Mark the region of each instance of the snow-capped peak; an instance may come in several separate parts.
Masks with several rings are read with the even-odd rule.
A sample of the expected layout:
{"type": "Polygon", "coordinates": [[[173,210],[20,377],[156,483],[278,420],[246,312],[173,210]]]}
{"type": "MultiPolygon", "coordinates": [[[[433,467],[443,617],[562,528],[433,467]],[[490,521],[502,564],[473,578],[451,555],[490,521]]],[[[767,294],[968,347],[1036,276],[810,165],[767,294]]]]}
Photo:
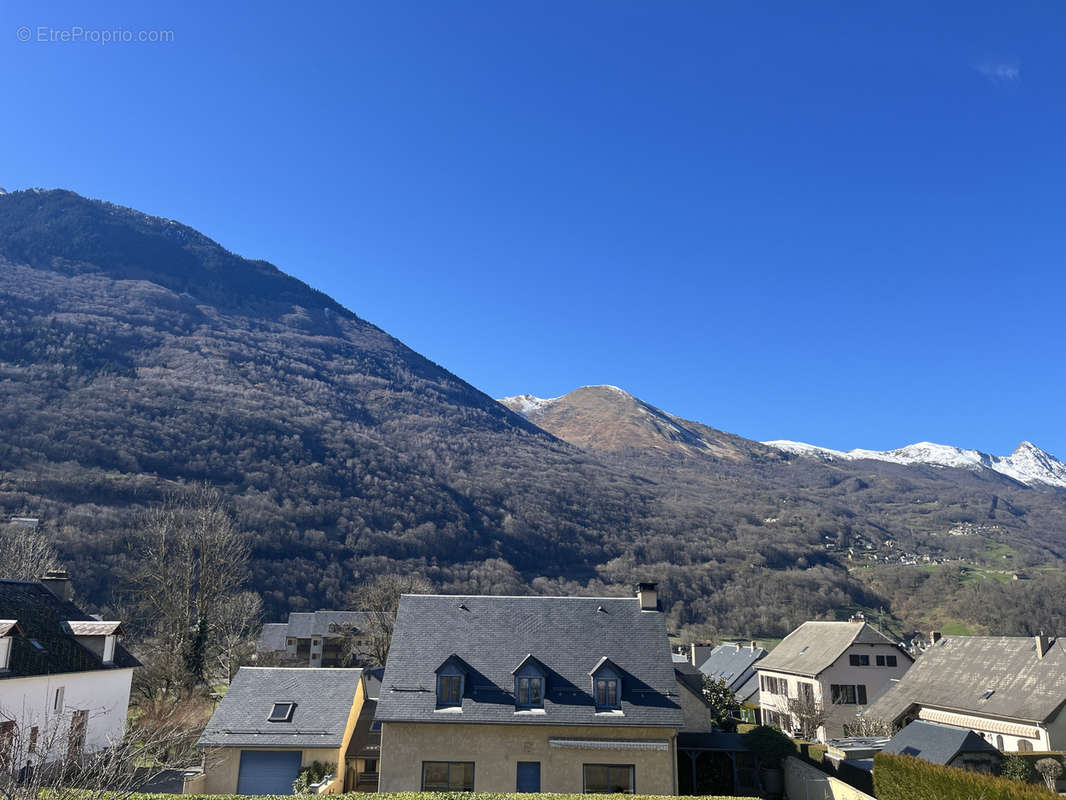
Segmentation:
{"type": "Polygon", "coordinates": [[[845,452],[787,440],[776,440],[762,443],[790,453],[829,460],[876,460],[907,465],[924,464],[935,466],[976,470],[987,469],[1003,474],[1025,484],[1039,483],[1066,489],[1066,464],[1027,441],[1023,441],[1009,457],[994,456],[975,450],[927,442],[920,442],[894,450],[884,451],[857,449],[845,452]]]}
{"type": "Polygon", "coordinates": [[[541,410],[559,398],[540,398],[527,393],[521,395],[501,398],[497,401],[507,406],[520,415],[528,417],[530,413],[533,413],[541,410]]]}

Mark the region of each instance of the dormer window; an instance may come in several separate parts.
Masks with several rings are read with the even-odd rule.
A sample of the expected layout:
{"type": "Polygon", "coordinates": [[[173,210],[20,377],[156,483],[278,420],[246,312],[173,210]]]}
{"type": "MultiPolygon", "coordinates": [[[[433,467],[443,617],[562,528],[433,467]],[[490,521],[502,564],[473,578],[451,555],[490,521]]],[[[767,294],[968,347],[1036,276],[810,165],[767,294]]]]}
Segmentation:
{"type": "Polygon", "coordinates": [[[590,672],[593,685],[593,697],[597,711],[606,711],[617,710],[621,708],[621,670],[604,656],[590,672]]]}
{"type": "Polygon", "coordinates": [[[530,653],[512,672],[515,682],[514,693],[516,708],[523,709],[543,708],[546,689],[547,668],[530,653]]]}
{"type": "Polygon", "coordinates": [[[455,655],[448,658],[436,671],[437,677],[437,708],[461,708],[465,685],[465,679],[467,671],[464,663],[455,655]]]}
{"type": "Polygon", "coordinates": [[[8,671],[10,668],[10,657],[12,645],[12,639],[6,635],[0,638],[0,672],[8,671]]]}
{"type": "Polygon", "coordinates": [[[294,702],[279,702],[273,704],[272,711],[268,718],[268,722],[291,722],[295,706],[294,702]]]}

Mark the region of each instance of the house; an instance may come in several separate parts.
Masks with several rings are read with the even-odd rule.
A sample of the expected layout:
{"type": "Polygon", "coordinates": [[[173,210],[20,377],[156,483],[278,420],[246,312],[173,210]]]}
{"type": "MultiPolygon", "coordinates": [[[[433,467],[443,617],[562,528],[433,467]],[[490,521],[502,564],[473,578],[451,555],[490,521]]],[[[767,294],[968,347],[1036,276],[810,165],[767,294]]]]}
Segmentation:
{"type": "Polygon", "coordinates": [[[755,666],[760,682],[760,704],[763,723],[780,727],[784,731],[812,735],[820,741],[847,735],[845,726],[854,721],[858,713],[884,693],[893,681],[903,676],[913,662],[913,658],[902,650],[890,639],[859,618],[844,622],[830,621],[808,621],[791,633],[755,666]]]}
{"type": "Polygon", "coordinates": [[[120,621],[100,621],[73,605],[71,579],[65,571],[50,571],[42,581],[0,580],[0,762],[23,764],[27,759],[36,763],[59,760],[104,748],[124,738],[132,677],[139,662],[119,643],[124,630],[120,621]]]}
{"type": "Polygon", "coordinates": [[[454,596],[404,595],[401,600],[375,718],[382,723],[380,791],[585,792],[675,794],[677,785],[677,733],[685,725],[677,681],[654,584],[641,584],[636,598],[454,596]]]}
{"type": "Polygon", "coordinates": [[[346,786],[351,743],[365,705],[366,687],[363,669],[329,668],[241,667],[204,730],[197,744],[204,752],[204,772],[185,784],[185,794],[238,794],[249,795],[290,794],[301,770],[317,761],[331,766],[332,779],[319,789],[320,793],[338,793],[346,786]]]}
{"type": "Polygon", "coordinates": [[[334,667],[348,666],[358,662],[358,655],[365,650],[370,641],[369,631],[373,624],[371,612],[318,610],[314,612],[291,612],[286,623],[264,623],[257,646],[259,658],[268,657],[285,666],[334,667]]]}
{"type": "Polygon", "coordinates": [[[712,679],[724,681],[728,688],[733,692],[741,706],[741,719],[746,722],[759,723],[759,682],[755,667],[756,663],[765,657],[768,651],[760,647],[753,641],[746,645],[729,643],[719,645],[711,650],[701,664],[696,664],[700,672],[712,679]]]}
{"type": "Polygon", "coordinates": [[[1034,637],[938,636],[901,680],[865,711],[866,716],[899,725],[918,719],[975,731],[1002,752],[1060,750],[1066,747],[1066,649],[1061,641],[1041,635],[1034,637]]]}
{"type": "Polygon", "coordinates": [[[882,749],[883,753],[911,755],[933,763],[988,774],[998,773],[1002,758],[1000,751],[982,737],[970,730],[919,720],[910,723],[889,740],[882,749]]]}
{"type": "Polygon", "coordinates": [[[347,763],[344,786],[345,792],[376,792],[378,787],[381,752],[381,723],[375,719],[384,667],[363,670],[364,700],[346,756],[347,763]]]}
{"type": "Polygon", "coordinates": [[[680,662],[674,660],[673,665],[678,687],[678,703],[682,707],[684,722],[681,730],[687,732],[708,732],[714,729],[710,702],[703,693],[702,674],[686,661],[680,662]]]}

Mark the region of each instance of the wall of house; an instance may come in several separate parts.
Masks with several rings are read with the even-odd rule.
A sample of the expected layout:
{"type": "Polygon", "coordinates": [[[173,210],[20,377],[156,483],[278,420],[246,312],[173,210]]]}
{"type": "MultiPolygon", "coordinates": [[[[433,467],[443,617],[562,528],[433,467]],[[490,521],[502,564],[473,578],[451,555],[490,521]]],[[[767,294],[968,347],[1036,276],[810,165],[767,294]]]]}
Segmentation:
{"type": "Polygon", "coordinates": [[[387,722],[382,724],[382,741],[379,792],[420,791],[423,761],[474,761],[474,790],[480,792],[513,792],[516,788],[517,761],[532,761],[541,763],[541,792],[567,793],[583,791],[583,764],[634,764],[636,794],[676,794],[676,730],[664,728],[470,724],[452,723],[405,723],[387,722]],[[627,739],[668,740],[669,748],[664,751],[640,750],[581,750],[549,747],[550,738],[627,739]]]}
{"type": "Polygon", "coordinates": [[[1032,751],[1040,751],[1054,749],[1062,744],[1052,747],[1053,732],[1058,734],[1060,743],[1066,735],[1066,722],[1055,720],[1050,729],[1025,722],[1012,722],[974,715],[943,711],[938,709],[920,708],[917,713],[918,718],[976,732],[1003,752],[1019,752],[1021,742],[1028,742],[1032,751]]]}
{"type": "Polygon", "coordinates": [[[844,724],[853,722],[857,714],[887,691],[911,666],[912,662],[895,647],[887,644],[883,645],[856,644],[851,646],[828,668],[815,679],[786,673],[759,669],[760,679],[764,675],[786,680],[788,685],[788,696],[773,694],[760,689],[760,704],[762,708],[788,717],[788,698],[797,698],[799,694],[798,683],[813,683],[815,701],[830,707],[830,716],[825,725],[819,729],[818,738],[821,742],[844,735],[844,724]],[[833,684],[866,685],[867,705],[832,705],[831,688],[833,684]],[[897,667],[876,667],[876,655],[896,655],[897,667]],[[852,654],[869,656],[871,666],[852,666],[849,659],[852,654]]]}
{"type": "Polygon", "coordinates": [[[713,726],[709,709],[706,704],[687,687],[679,684],[678,688],[679,700],[684,716],[684,726],[683,730],[696,732],[713,730],[713,726]]]}
{"type": "Polygon", "coordinates": [[[85,751],[99,750],[122,739],[125,733],[133,669],[125,668],[5,679],[0,680],[0,715],[15,722],[22,753],[17,756],[22,764],[29,754],[25,750],[31,728],[36,726],[38,730],[36,760],[53,760],[65,757],[69,738],[70,723],[75,711],[88,711],[85,744],[85,751]],[[62,689],[62,709],[54,709],[57,689],[62,689]]]}
{"type": "Polygon", "coordinates": [[[834,777],[830,776],[818,769],[794,757],[790,757],[785,760],[784,773],[786,796],[792,800],[876,800],[871,796],[834,777]]]}
{"type": "MultiPolygon", "coordinates": [[[[233,794],[237,791],[241,751],[246,750],[270,750],[289,751],[301,748],[276,748],[235,747],[213,749],[205,751],[205,769],[203,783],[199,791],[206,794],[233,794]]],[[[339,749],[304,749],[302,753],[301,766],[310,766],[316,761],[341,765],[343,760],[342,755],[343,751],[339,749]]]]}

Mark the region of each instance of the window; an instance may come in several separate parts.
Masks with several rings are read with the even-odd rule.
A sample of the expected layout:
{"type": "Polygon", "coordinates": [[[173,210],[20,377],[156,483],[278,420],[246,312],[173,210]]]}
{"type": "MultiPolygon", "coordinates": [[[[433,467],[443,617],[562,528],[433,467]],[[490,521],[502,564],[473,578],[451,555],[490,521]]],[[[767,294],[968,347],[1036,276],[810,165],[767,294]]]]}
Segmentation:
{"type": "Polygon", "coordinates": [[[843,685],[831,684],[831,691],[832,701],[834,704],[867,705],[867,694],[865,685],[843,685]]]}
{"type": "Polygon", "coordinates": [[[869,666],[870,662],[869,655],[861,655],[853,654],[849,656],[849,662],[851,666],[869,666]]]}
{"type": "Polygon", "coordinates": [[[462,676],[456,675],[440,675],[438,678],[438,705],[445,706],[460,706],[462,701],[462,676]]]}
{"type": "Polygon", "coordinates": [[[878,666],[897,667],[897,656],[893,655],[886,656],[882,655],[878,655],[876,658],[876,665],[878,666]]]}
{"type": "Polygon", "coordinates": [[[68,742],[68,756],[76,758],[81,756],[85,744],[87,731],[88,711],[84,710],[80,710],[73,713],[71,723],[68,742]]]}
{"type": "Polygon", "coordinates": [[[12,644],[12,638],[5,636],[0,639],[0,671],[5,671],[9,669],[10,661],[10,655],[12,644]]]}
{"type": "Polygon", "coordinates": [[[997,735],[995,744],[996,748],[1002,752],[1004,751],[1004,740],[1002,735],[997,735]]]}
{"type": "Polygon", "coordinates": [[[800,701],[805,703],[812,704],[815,702],[814,685],[806,682],[797,682],[798,692],[798,696],[800,701]]]}
{"type": "Polygon", "coordinates": [[[1033,752],[1033,746],[1031,742],[1025,739],[1018,739],[1018,752],[1033,752]]]}
{"type": "Polygon", "coordinates": [[[516,680],[516,705],[529,708],[538,708],[543,707],[543,678],[537,677],[518,677],[516,680]]]}
{"type": "Polygon", "coordinates": [[[373,774],[377,773],[377,759],[366,759],[364,762],[364,773],[373,774]]]}
{"type": "Polygon", "coordinates": [[[761,689],[770,693],[788,696],[788,684],[787,679],[767,676],[762,676],[761,681],[761,689]]]}
{"type": "Polygon", "coordinates": [[[295,707],[295,703],[289,702],[281,702],[273,704],[272,710],[268,718],[269,722],[287,722],[291,721],[293,713],[295,707]]]}
{"type": "Polygon", "coordinates": [[[39,733],[38,726],[32,726],[30,730],[28,742],[28,753],[36,753],[39,733]]]}
{"type": "Polygon", "coordinates": [[[425,761],[422,767],[422,791],[474,791],[474,762],[445,762],[425,761]]]}
{"type": "Polygon", "coordinates": [[[602,678],[596,680],[596,686],[595,703],[598,708],[619,708],[618,693],[618,680],[610,678],[602,678]]]}
{"type": "Polygon", "coordinates": [[[381,731],[381,722],[378,720],[374,720],[371,722],[370,729],[372,731],[381,731]]]}
{"type": "Polygon", "coordinates": [[[65,688],[61,686],[56,689],[53,704],[53,710],[57,712],[62,712],[64,703],[64,696],[65,688]]]}
{"type": "Polygon", "coordinates": [[[634,765],[592,764],[583,764],[583,793],[609,794],[616,793],[634,793],[634,777],[635,769],[634,765]]]}

